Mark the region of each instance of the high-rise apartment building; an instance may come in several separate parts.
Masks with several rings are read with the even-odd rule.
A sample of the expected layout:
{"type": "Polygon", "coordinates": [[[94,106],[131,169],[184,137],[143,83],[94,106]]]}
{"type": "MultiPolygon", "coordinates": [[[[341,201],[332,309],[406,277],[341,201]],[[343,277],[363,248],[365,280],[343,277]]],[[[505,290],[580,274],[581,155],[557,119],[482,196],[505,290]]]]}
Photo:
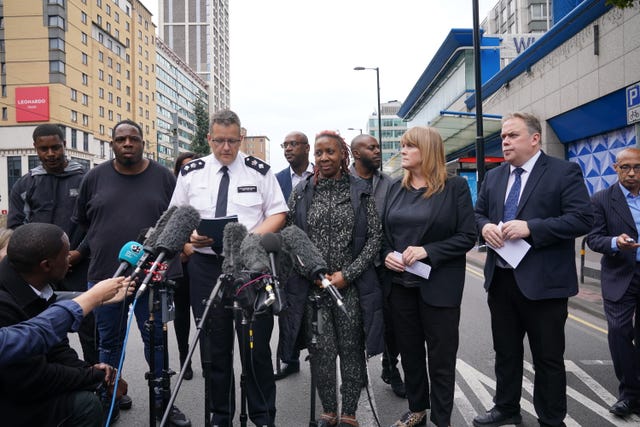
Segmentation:
{"type": "Polygon", "coordinates": [[[41,123],[57,123],[64,127],[67,143],[67,155],[89,166],[112,157],[108,144],[114,124],[123,119],[130,119],[140,124],[146,141],[145,154],[151,158],[157,158],[156,137],[155,29],[150,13],[139,0],[70,0],[0,1],[0,106],[2,113],[0,120],[0,140],[4,141],[0,149],[0,211],[7,209],[8,190],[18,178],[37,163],[31,137],[34,128],[41,123]]]}
{"type": "Polygon", "coordinates": [[[407,124],[397,114],[402,104],[396,100],[380,104],[381,111],[382,133],[382,139],[380,140],[380,133],[378,130],[378,125],[377,112],[375,112],[369,117],[367,125],[367,133],[379,139],[382,150],[382,161],[383,163],[390,159],[393,155],[399,152],[401,137],[407,129],[407,124]]]}
{"type": "Polygon", "coordinates": [[[157,91],[156,98],[157,120],[158,161],[165,166],[172,168],[179,152],[189,151],[193,136],[196,132],[195,104],[198,99],[203,103],[204,108],[208,111],[208,96],[206,83],[180,58],[159,38],[156,40],[157,54],[156,65],[157,91]]]}
{"type": "Polygon", "coordinates": [[[229,0],[159,0],[159,33],[164,42],[194,70],[209,86],[209,103],[210,113],[230,106],[229,76],[230,61],[229,54],[229,0]]]}

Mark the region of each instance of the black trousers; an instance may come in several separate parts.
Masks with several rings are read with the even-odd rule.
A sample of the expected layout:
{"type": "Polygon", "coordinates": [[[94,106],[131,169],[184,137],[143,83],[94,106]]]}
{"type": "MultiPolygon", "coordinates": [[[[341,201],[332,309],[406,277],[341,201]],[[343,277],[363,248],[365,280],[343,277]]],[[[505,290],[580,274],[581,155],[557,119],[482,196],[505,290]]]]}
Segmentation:
{"type": "Polygon", "coordinates": [[[188,354],[189,341],[191,317],[190,305],[189,277],[186,263],[182,263],[183,276],[175,280],[177,286],[176,287],[174,295],[175,313],[174,326],[179,353],[180,365],[182,367],[188,354]]]}
{"type": "Polygon", "coordinates": [[[393,284],[390,295],[391,310],[394,320],[393,325],[405,375],[405,383],[409,408],[413,412],[419,412],[431,408],[430,420],[437,426],[449,426],[452,411],[455,385],[455,368],[459,337],[458,328],[460,316],[460,307],[437,307],[426,304],[422,299],[419,288],[407,288],[398,284],[393,284]],[[427,354],[428,358],[429,373],[427,375],[427,354]],[[431,383],[431,389],[429,392],[429,379],[431,383]],[[425,341],[427,348],[425,352],[425,341]]]}
{"type": "MultiPolygon", "coordinates": [[[[245,362],[246,389],[249,417],[257,426],[274,426],[276,408],[275,404],[276,390],[271,356],[270,341],[273,324],[273,317],[270,312],[260,315],[244,326],[240,318],[242,314],[220,304],[211,307],[203,333],[200,340],[200,351],[204,372],[209,373],[205,379],[209,392],[209,400],[208,404],[212,414],[211,426],[232,427],[235,410],[235,397],[233,361],[234,337],[234,316],[238,316],[235,323],[242,358],[245,362]],[[253,335],[253,350],[249,344],[249,328],[253,335]]],[[[222,257],[194,253],[188,263],[192,309],[197,322],[202,317],[206,301],[209,296],[221,271],[222,257]]]]}
{"type": "Polygon", "coordinates": [[[497,408],[509,414],[519,413],[523,374],[524,336],[528,336],[535,372],[533,402],[540,424],[552,426],[562,425],[567,410],[566,395],[566,373],[564,363],[565,337],[564,331],[567,315],[567,298],[536,300],[529,300],[520,292],[511,269],[496,268],[488,293],[488,302],[491,314],[493,342],[496,354],[495,363],[495,370],[497,385],[494,401],[497,408]]]}
{"type": "Polygon", "coordinates": [[[608,341],[616,376],[619,381],[619,398],[627,400],[640,400],[640,341],[637,337],[640,333],[640,319],[639,315],[640,309],[640,273],[637,269],[626,292],[618,301],[604,300],[604,310],[608,324],[608,341]]]}

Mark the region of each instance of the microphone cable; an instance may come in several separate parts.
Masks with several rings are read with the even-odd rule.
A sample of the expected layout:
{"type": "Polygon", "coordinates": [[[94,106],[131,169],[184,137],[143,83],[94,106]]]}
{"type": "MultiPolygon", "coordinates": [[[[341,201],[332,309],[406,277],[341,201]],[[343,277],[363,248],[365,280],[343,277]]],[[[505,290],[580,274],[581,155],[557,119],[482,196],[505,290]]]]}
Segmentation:
{"type": "MultiPolygon", "coordinates": [[[[137,299],[134,299],[129,308],[126,330],[119,362],[116,374],[116,379],[114,385],[110,406],[107,419],[105,426],[110,426],[113,410],[116,403],[116,397],[118,386],[119,381],[124,360],[126,351],[126,347],[128,340],[132,322],[134,315],[135,307],[137,303],[137,299]]],[[[152,353],[152,357],[154,356],[152,353]]]]}

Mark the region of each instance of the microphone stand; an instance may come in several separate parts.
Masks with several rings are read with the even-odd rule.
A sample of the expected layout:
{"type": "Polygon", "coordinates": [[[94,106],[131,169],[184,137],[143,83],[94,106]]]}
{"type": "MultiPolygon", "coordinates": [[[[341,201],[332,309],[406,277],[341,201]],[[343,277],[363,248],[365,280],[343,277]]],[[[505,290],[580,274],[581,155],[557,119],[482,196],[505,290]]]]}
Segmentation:
{"type": "MultiPolygon", "coordinates": [[[[321,332],[321,326],[318,315],[320,309],[319,305],[321,297],[318,295],[310,295],[308,298],[312,306],[312,318],[311,327],[312,331],[311,346],[317,345],[318,337],[321,332]]],[[[316,386],[314,369],[312,365],[310,371],[311,372],[310,393],[310,414],[309,427],[317,427],[316,414],[315,415],[316,403],[316,386]]],[[[311,366],[313,356],[310,350],[308,357],[309,362],[311,366]]]]}
{"type": "Polygon", "coordinates": [[[155,426],[155,395],[154,391],[156,378],[155,377],[155,322],[154,299],[154,287],[150,285],[148,297],[149,311],[149,318],[145,325],[149,334],[149,370],[145,375],[145,380],[146,378],[148,383],[149,403],[149,426],[155,426]]]}
{"type": "MultiPolygon", "coordinates": [[[[179,373],[177,381],[166,408],[159,427],[165,426],[167,422],[170,410],[174,403],[184,378],[186,368],[191,361],[197,344],[200,339],[202,331],[208,316],[212,303],[217,296],[222,286],[225,275],[220,275],[206,302],[204,311],[196,326],[196,330],[192,336],[187,356],[183,365],[179,373]]],[[[208,397],[209,390],[208,377],[209,376],[205,375],[205,421],[208,425],[210,418],[210,411],[208,397]]]]}
{"type": "MultiPolygon", "coordinates": [[[[241,406],[241,410],[239,415],[240,425],[242,427],[246,427],[248,418],[247,409],[246,375],[246,362],[247,356],[244,347],[245,339],[247,336],[247,327],[250,323],[248,314],[245,309],[240,308],[237,301],[234,301],[233,310],[234,308],[235,314],[234,319],[236,323],[240,320],[241,328],[241,341],[239,344],[241,360],[240,390],[241,406]]],[[[251,351],[253,347],[253,341],[252,327],[249,325],[249,351],[251,351]]]]}

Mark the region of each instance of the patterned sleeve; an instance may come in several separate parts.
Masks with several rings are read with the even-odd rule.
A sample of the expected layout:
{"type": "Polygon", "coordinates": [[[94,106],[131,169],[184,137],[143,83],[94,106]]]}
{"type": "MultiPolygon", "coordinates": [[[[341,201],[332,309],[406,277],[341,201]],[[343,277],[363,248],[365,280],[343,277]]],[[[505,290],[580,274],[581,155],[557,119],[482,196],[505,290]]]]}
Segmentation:
{"type": "Polygon", "coordinates": [[[351,264],[342,271],[344,279],[350,284],[365,271],[373,263],[376,256],[380,252],[382,233],[381,222],[377,213],[374,201],[372,197],[367,197],[365,203],[367,219],[367,240],[362,250],[351,264]]]}

